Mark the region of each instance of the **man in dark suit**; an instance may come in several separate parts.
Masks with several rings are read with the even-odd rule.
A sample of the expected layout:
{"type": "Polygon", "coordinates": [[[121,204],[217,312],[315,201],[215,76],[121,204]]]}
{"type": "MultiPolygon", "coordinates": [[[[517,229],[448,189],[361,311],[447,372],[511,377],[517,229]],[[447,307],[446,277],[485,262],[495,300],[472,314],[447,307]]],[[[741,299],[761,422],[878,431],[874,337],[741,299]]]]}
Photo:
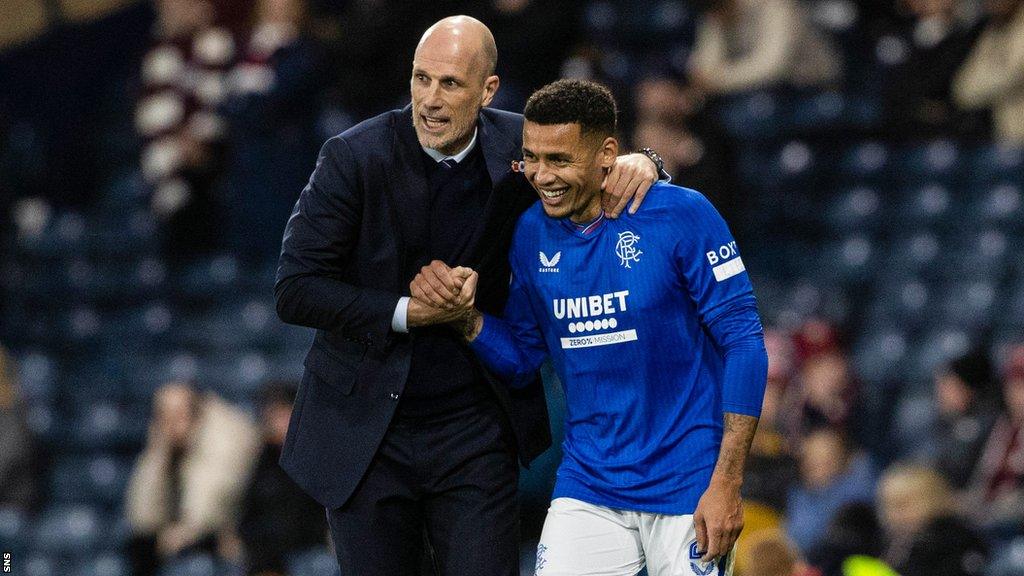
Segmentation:
{"type": "MultiPolygon", "coordinates": [[[[408,282],[433,259],[481,270],[476,302],[481,310],[499,314],[508,294],[507,252],[516,218],[537,198],[520,172],[522,116],[486,108],[498,88],[494,39],[483,23],[467,17],[451,17],[428,28],[415,52],[411,82],[412,105],[371,119],[327,141],[287,224],[275,289],[278,314],[286,322],[316,328],[280,463],[296,482],[325,506],[343,575],[400,576],[419,572],[426,533],[437,571],[446,576],[512,576],[518,573],[517,458],[525,465],[551,444],[547,413],[540,382],[512,393],[484,370],[450,327],[426,327],[454,316],[452,311],[409,298],[408,282]]],[[[635,195],[638,201],[657,177],[656,164],[641,154],[620,158],[608,181],[610,212],[617,213],[635,195]]]]}

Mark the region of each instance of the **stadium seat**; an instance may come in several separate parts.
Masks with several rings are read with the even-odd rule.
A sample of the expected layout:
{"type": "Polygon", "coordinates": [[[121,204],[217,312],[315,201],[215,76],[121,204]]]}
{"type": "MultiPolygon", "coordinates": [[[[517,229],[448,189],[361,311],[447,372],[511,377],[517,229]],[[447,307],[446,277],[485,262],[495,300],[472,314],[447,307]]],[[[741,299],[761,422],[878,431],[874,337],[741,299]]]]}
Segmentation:
{"type": "Polygon", "coordinates": [[[914,350],[908,355],[910,360],[908,376],[911,382],[927,383],[936,370],[944,363],[968,352],[971,348],[979,343],[978,335],[963,327],[942,325],[940,320],[936,320],[936,325],[931,328],[918,340],[914,350]]]}
{"type": "Polygon", "coordinates": [[[882,225],[884,216],[886,212],[883,197],[876,188],[865,186],[858,186],[847,190],[833,197],[826,211],[825,218],[830,230],[845,234],[861,231],[875,231],[882,225]]]}
{"type": "Polygon", "coordinates": [[[69,573],[73,576],[129,576],[130,570],[128,563],[120,554],[107,552],[94,557],[83,559],[79,562],[79,566],[76,571],[69,573]]]}
{"type": "Polygon", "coordinates": [[[1008,181],[1024,186],[1024,147],[1005,144],[992,144],[978,147],[970,154],[969,173],[972,184],[978,186],[987,186],[1000,181],[1008,181]]]}
{"type": "Polygon", "coordinates": [[[738,140],[743,141],[757,140],[766,138],[777,133],[782,120],[780,112],[780,104],[776,95],[770,92],[764,91],[730,97],[725,100],[720,107],[719,116],[720,121],[729,135],[738,140]]]}
{"type": "Polygon", "coordinates": [[[94,508],[82,504],[72,506],[55,506],[43,512],[37,521],[32,539],[32,549],[39,552],[52,555],[83,556],[99,548],[105,533],[101,517],[94,508]]]}
{"type": "Polygon", "coordinates": [[[960,148],[955,142],[948,140],[937,140],[927,144],[910,147],[897,156],[898,168],[903,179],[910,182],[933,181],[940,181],[946,184],[951,184],[957,182],[963,165],[960,158],[960,148]]]}
{"type": "Polygon", "coordinates": [[[0,508],[0,540],[2,551],[17,553],[24,551],[27,546],[27,537],[29,519],[24,512],[16,508],[0,508]]]}
{"type": "Polygon", "coordinates": [[[982,329],[990,324],[996,311],[996,300],[997,290],[994,283],[981,279],[964,279],[937,288],[936,292],[943,295],[943,300],[937,310],[932,309],[932,313],[937,313],[946,324],[982,329]]]}
{"type": "Polygon", "coordinates": [[[790,111],[787,124],[791,130],[803,132],[821,132],[844,126],[848,123],[848,101],[844,94],[832,91],[827,91],[816,94],[797,97],[789,104],[790,111]]]}
{"type": "Polygon", "coordinates": [[[874,183],[885,182],[892,179],[892,152],[885,144],[875,141],[866,141],[846,149],[841,155],[838,168],[839,175],[848,181],[867,182],[874,183]]]}
{"type": "Polygon", "coordinates": [[[175,559],[165,564],[157,576],[227,576],[230,572],[230,568],[213,556],[206,554],[194,554],[175,559]]]}
{"type": "Polygon", "coordinates": [[[63,576],[65,568],[70,569],[72,562],[67,559],[61,559],[48,555],[34,552],[27,557],[19,561],[23,563],[23,572],[25,576],[63,576]]]}
{"type": "Polygon", "coordinates": [[[891,318],[886,320],[891,324],[886,327],[877,327],[866,330],[853,347],[852,362],[856,374],[866,382],[875,386],[887,385],[899,380],[905,375],[904,368],[909,347],[908,336],[901,324],[891,318]]]}
{"type": "Polygon", "coordinates": [[[90,504],[102,506],[108,510],[113,510],[120,506],[130,473],[130,463],[126,460],[105,455],[95,457],[77,456],[63,457],[57,461],[51,472],[50,492],[54,502],[64,504],[90,504]]]}
{"type": "Polygon", "coordinates": [[[858,234],[827,244],[819,255],[816,269],[820,278],[825,282],[834,283],[849,283],[856,284],[869,280],[873,269],[873,265],[878,258],[875,245],[869,237],[858,234]]]}
{"type": "Polygon", "coordinates": [[[68,433],[68,444],[84,450],[108,450],[137,448],[143,441],[146,431],[145,408],[131,409],[109,402],[98,402],[85,406],[79,411],[68,433]]]}
{"type": "Polygon", "coordinates": [[[1024,230],[1024,197],[1022,197],[1022,185],[1006,181],[999,181],[987,188],[973,204],[970,211],[966,216],[972,220],[985,225],[994,225],[1006,230],[1018,233],[1024,230]]]}

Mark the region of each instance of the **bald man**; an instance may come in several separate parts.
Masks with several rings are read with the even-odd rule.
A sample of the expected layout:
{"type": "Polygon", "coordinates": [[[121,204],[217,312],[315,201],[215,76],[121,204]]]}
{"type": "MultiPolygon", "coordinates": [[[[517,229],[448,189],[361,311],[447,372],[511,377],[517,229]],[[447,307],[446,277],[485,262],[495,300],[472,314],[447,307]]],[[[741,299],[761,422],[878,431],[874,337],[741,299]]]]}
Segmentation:
{"type": "MultiPolygon", "coordinates": [[[[550,434],[542,387],[538,381],[512,393],[482,367],[457,333],[442,324],[456,312],[409,298],[409,282],[434,259],[480,271],[476,302],[481,310],[495,314],[503,309],[508,293],[508,251],[515,221],[537,198],[520,171],[522,115],[487,108],[499,87],[494,40],[486,25],[459,15],[439,21],[424,33],[412,64],[410,106],[374,117],[327,141],[287,224],[275,289],[278,314],[285,322],[316,328],[280,463],[299,484],[326,508],[342,574],[394,576],[418,573],[428,543],[436,572],[446,576],[518,575],[517,459],[525,465],[550,445],[550,434]]],[[[654,162],[640,153],[618,158],[607,180],[607,209],[615,215],[634,197],[639,201],[659,175],[654,162]]]]}

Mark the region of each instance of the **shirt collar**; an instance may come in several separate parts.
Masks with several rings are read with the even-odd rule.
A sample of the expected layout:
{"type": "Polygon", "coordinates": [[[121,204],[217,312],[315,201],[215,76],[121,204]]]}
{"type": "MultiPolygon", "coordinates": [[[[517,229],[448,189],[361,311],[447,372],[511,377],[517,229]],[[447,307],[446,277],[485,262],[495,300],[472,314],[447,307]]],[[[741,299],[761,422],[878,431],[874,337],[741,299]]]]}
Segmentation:
{"type": "Polygon", "coordinates": [[[476,143],[477,139],[477,128],[474,128],[474,132],[471,140],[464,149],[454,155],[447,155],[437,150],[425,147],[422,147],[423,151],[434,160],[438,162],[451,158],[456,162],[459,163],[469,155],[476,143]]]}

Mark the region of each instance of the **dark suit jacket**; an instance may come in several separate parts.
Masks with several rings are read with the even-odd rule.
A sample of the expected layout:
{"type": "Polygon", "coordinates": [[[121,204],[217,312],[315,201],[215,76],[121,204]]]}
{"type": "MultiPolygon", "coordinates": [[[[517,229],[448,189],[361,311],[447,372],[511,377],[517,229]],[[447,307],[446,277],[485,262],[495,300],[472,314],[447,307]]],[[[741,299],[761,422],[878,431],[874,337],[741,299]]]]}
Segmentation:
{"type": "MultiPolygon", "coordinates": [[[[423,246],[428,230],[428,188],[421,150],[412,125],[411,108],[407,107],[372,118],[325,142],[313,174],[296,204],[285,231],[275,289],[278,314],[283,321],[317,329],[305,366],[280,464],[303,489],[328,508],[338,507],[347,500],[364,474],[389,425],[409,374],[412,339],[417,336],[391,333],[390,324],[400,296],[409,294],[408,285],[416,271],[411,247],[423,246]]],[[[472,266],[481,273],[476,304],[485,312],[500,313],[507,297],[510,270],[507,255],[516,219],[537,197],[521,173],[512,171],[512,161],[521,158],[522,115],[484,108],[479,115],[478,136],[493,187],[478,227],[465,233],[473,235],[472,266]]],[[[521,391],[511,391],[489,374],[487,380],[514,428],[520,460],[526,464],[550,445],[550,432],[543,390],[539,381],[521,391]]]]}

